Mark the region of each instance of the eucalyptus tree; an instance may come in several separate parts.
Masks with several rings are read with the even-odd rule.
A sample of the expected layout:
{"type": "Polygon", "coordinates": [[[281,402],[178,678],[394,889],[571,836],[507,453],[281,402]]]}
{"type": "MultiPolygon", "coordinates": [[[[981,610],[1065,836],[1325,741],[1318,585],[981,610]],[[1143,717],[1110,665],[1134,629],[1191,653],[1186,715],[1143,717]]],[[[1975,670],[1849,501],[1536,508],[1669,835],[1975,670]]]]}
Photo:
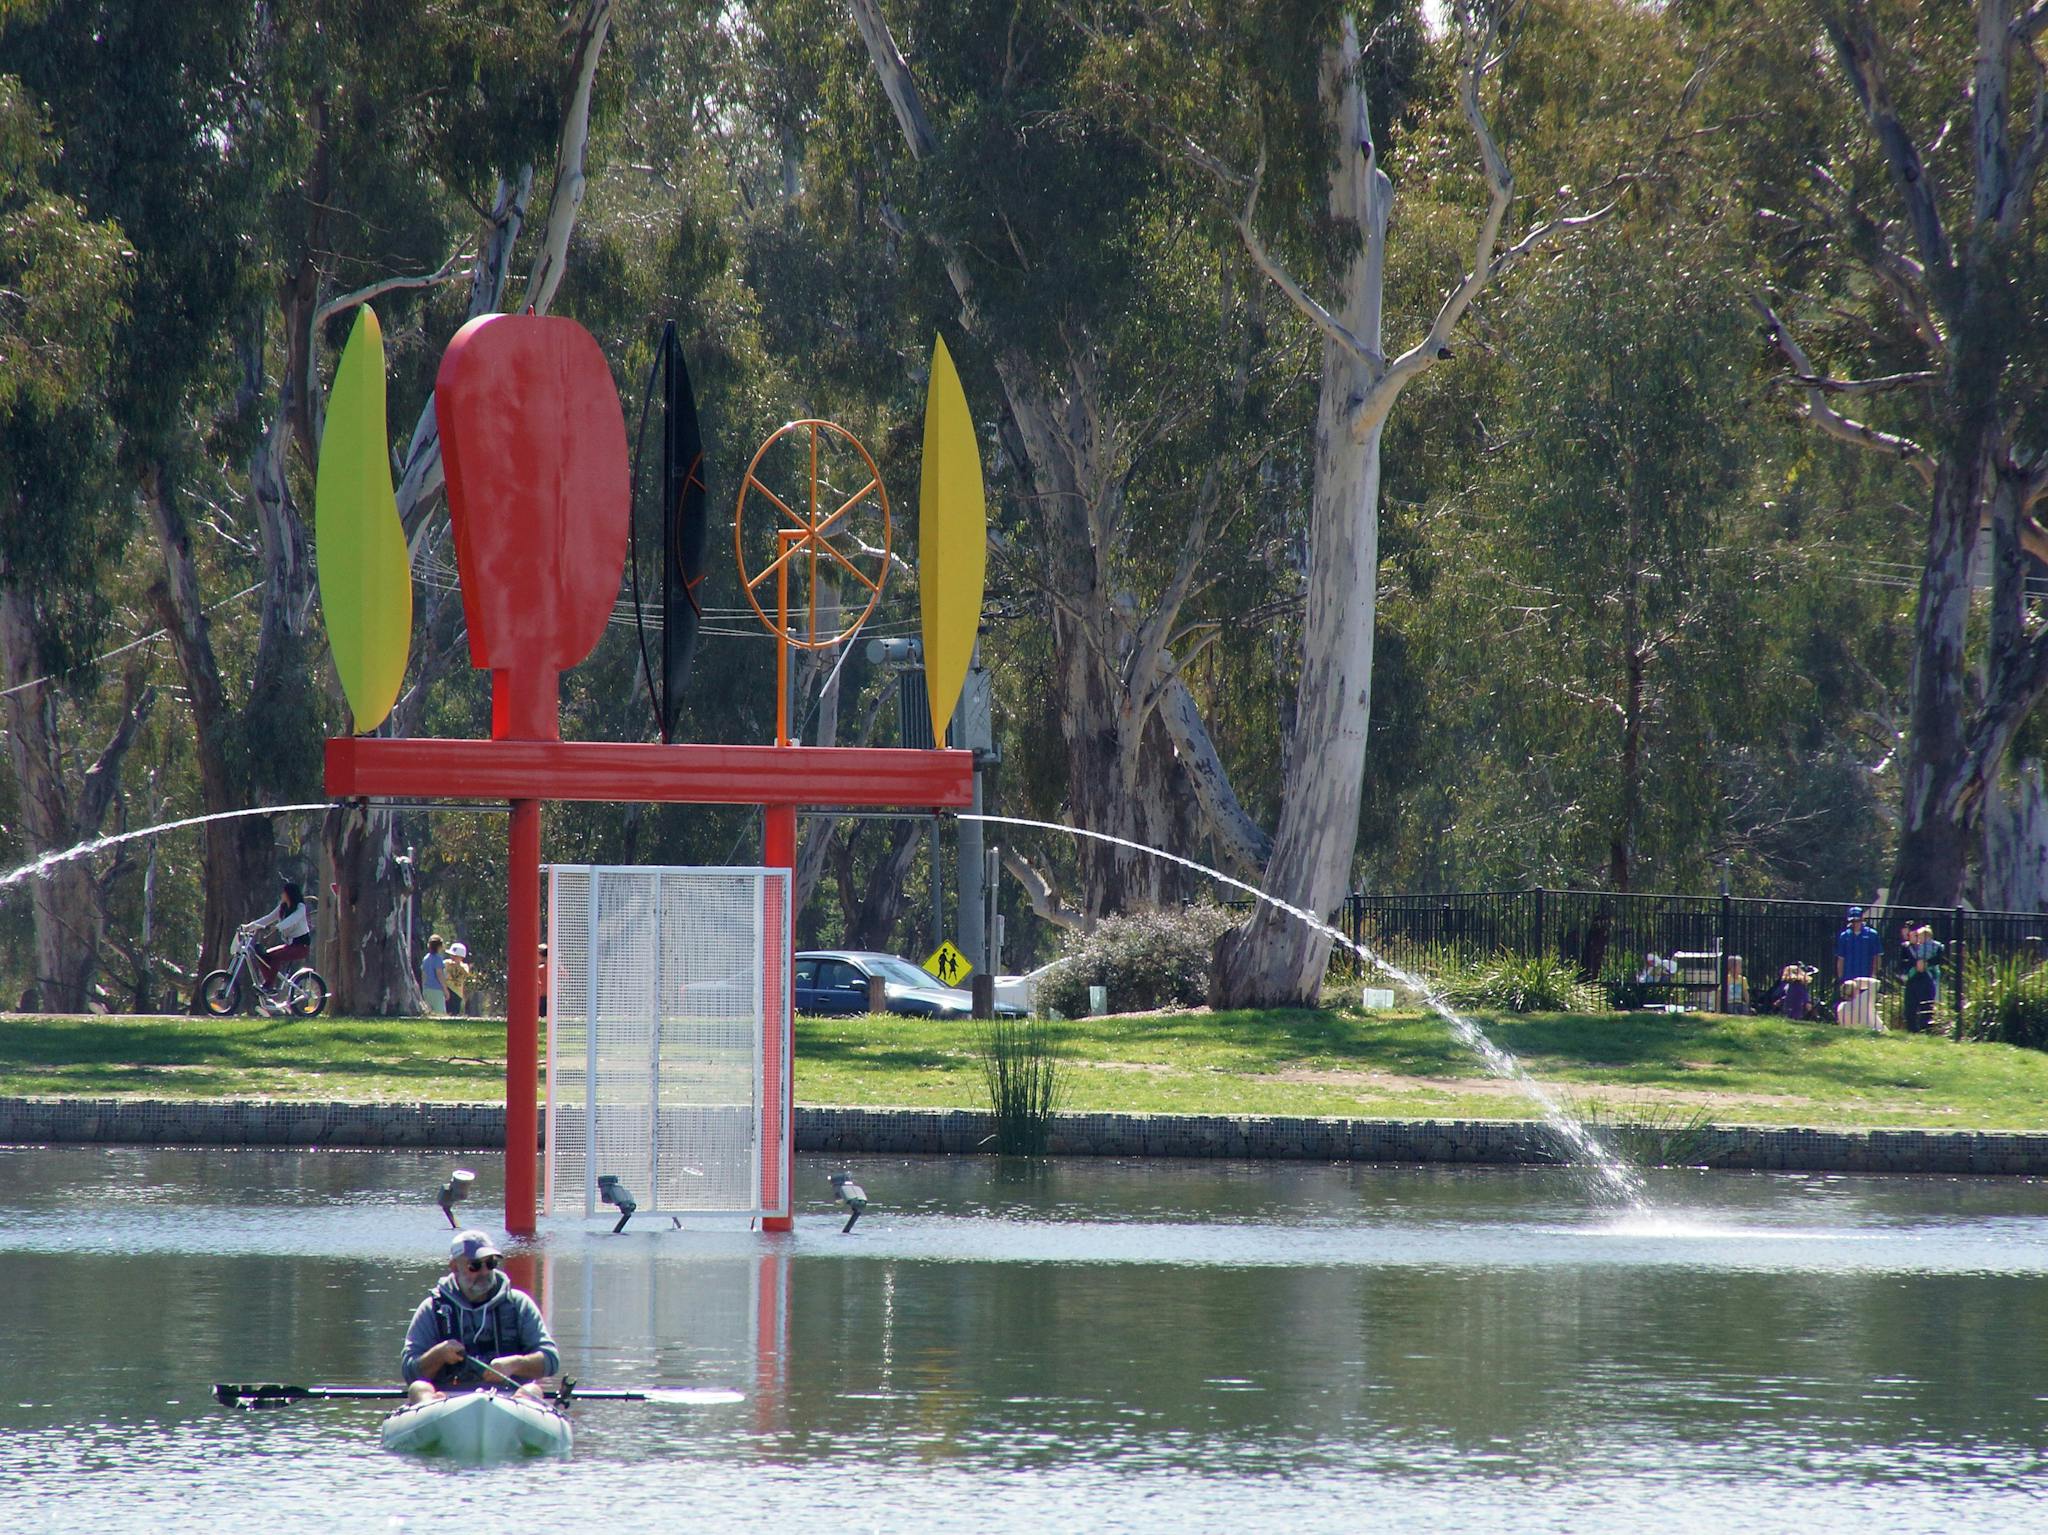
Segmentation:
{"type": "Polygon", "coordinates": [[[1758,474],[1745,387],[1752,356],[1744,311],[1726,295],[1724,254],[1705,232],[1665,217],[1629,222],[1603,262],[1557,263],[1532,274],[1496,321],[1501,357],[1485,412],[1488,439],[1459,494],[1443,496],[1434,535],[1443,571],[1432,594],[1435,624],[1447,632],[1432,672],[1437,720],[1457,744],[1442,770],[1450,808],[1437,817],[1443,853],[1497,847],[1490,876],[1512,882],[1565,879],[1624,891],[1698,879],[1724,844],[1722,774],[1731,746],[1768,727],[1760,655],[1767,632],[1759,592],[1765,559],[1746,511],[1758,474]]]}
{"type": "MultiPolygon", "coordinates": [[[[1493,121],[1512,5],[1461,3],[1450,7],[1450,28],[1433,36],[1419,7],[1388,3],[1363,19],[1340,7],[1181,5],[1143,14],[1139,70],[1121,67],[1113,39],[1104,46],[1130,114],[1155,121],[1162,146],[1175,143],[1213,178],[1228,222],[1253,266],[1313,329],[1320,346],[1307,568],[1294,708],[1286,733],[1277,826],[1261,884],[1288,904],[1320,915],[1334,908],[1350,883],[1370,721],[1384,438],[1396,401],[1430,370],[1448,359],[1476,303],[1533,250],[1605,215],[1617,177],[1613,162],[1593,182],[1609,190],[1582,198],[1562,189],[1536,220],[1512,219],[1517,185],[1493,121]],[[1438,280],[1437,298],[1409,345],[1390,354],[1384,341],[1394,188],[1384,151],[1392,109],[1405,91],[1449,96],[1478,168],[1477,203],[1462,276],[1438,280]]],[[[1221,1005],[1313,1000],[1319,992],[1330,941],[1277,909],[1267,905],[1219,946],[1215,999],[1221,1005]]],[[[1431,162],[1428,135],[1419,161],[1438,202],[1471,171],[1431,162]]]]}
{"type": "MultiPolygon", "coordinates": [[[[19,79],[0,75],[0,498],[0,690],[25,852],[31,856],[66,850],[99,832],[117,795],[123,761],[155,696],[139,668],[128,668],[110,732],[81,773],[75,768],[76,737],[96,720],[90,705],[99,675],[91,660],[108,629],[107,584],[128,540],[103,414],[114,345],[132,280],[121,229],[57,190],[50,176],[62,148],[19,79]]],[[[104,876],[85,860],[70,860],[31,880],[36,1004],[47,1012],[83,1012],[97,968],[106,915],[104,876]]]]}
{"type": "Polygon", "coordinates": [[[1972,893],[1971,863],[2016,738],[2048,687],[2048,633],[2039,588],[2048,535],[2039,517],[2048,489],[2048,377],[2035,362],[2045,338],[2040,172],[2048,161],[2048,99],[2041,52],[2048,7],[2005,0],[1931,8],[1856,0],[1817,0],[1805,5],[1681,6],[1681,14],[1732,53],[1725,110],[1748,125],[1738,172],[1772,280],[1752,296],[1803,419],[1820,434],[1881,459],[1894,486],[1883,494],[1917,503],[1917,531],[1889,542],[1919,566],[1908,705],[1897,762],[1899,827],[1889,895],[1905,904],[1948,905],[1972,893]]]}
{"type": "MultiPolygon", "coordinates": [[[[1205,831],[1219,857],[1242,869],[1262,862],[1266,838],[1240,806],[1183,673],[1214,635],[1196,600],[1219,569],[1217,537],[1258,488],[1242,473],[1236,412],[1253,375],[1270,361],[1244,291],[1226,285],[1185,187],[1134,136],[1087,111],[1081,75],[1093,46],[1086,25],[1060,6],[905,5],[892,23],[876,0],[852,0],[852,17],[881,96],[853,97],[837,130],[862,149],[841,156],[850,176],[879,163],[866,194],[873,224],[907,242],[913,284],[966,331],[970,380],[1001,405],[993,429],[1017,473],[995,572],[1029,593],[1050,634],[1046,686],[1033,700],[1041,738],[1058,741],[1065,811],[1084,828],[1156,846],[1185,846],[1205,831]]],[[[1094,914],[1160,898],[1175,886],[1167,866],[1097,842],[1077,850],[1083,909],[1094,914]]]]}
{"type": "MultiPolygon", "coordinates": [[[[63,151],[52,170],[52,184],[98,220],[118,221],[133,257],[133,290],[112,341],[104,392],[106,424],[124,479],[162,541],[189,546],[184,496],[212,459],[237,454],[245,431],[236,413],[232,330],[259,290],[260,272],[245,231],[254,224],[277,144],[249,89],[263,29],[261,9],[224,0],[161,7],[137,2],[85,6],[55,5],[13,11],[0,26],[7,59],[44,110],[63,151]]],[[[219,679],[184,665],[209,638],[209,623],[195,585],[178,591],[179,570],[167,568],[152,597],[160,618],[177,619],[172,634],[198,726],[193,739],[207,809],[240,808],[252,802],[246,742],[225,729],[219,679]]],[[[271,829],[264,819],[217,822],[205,830],[209,911],[222,907],[232,878],[247,866],[270,873],[271,829]]]]}

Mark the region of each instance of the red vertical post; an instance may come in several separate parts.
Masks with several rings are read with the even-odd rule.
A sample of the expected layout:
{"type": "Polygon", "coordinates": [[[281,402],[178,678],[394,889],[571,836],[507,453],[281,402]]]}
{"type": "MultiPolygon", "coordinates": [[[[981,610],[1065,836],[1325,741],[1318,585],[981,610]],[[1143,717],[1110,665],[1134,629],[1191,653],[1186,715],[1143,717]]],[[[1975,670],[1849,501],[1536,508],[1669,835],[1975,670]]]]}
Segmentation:
{"type": "MultiPolygon", "coordinates": [[[[793,908],[796,895],[794,885],[797,842],[797,811],[794,805],[764,806],[764,866],[790,871],[790,898],[793,908]]],[[[769,1062],[790,1061],[793,1067],[793,1046],[789,1034],[792,1024],[785,1010],[776,1005],[764,1007],[763,1058],[769,1062]]],[[[793,1213],[793,1135],[784,1140],[782,1179],[789,1206],[793,1213]]],[[[763,1219],[764,1231],[787,1231],[793,1228],[791,1216],[770,1217],[763,1219]]],[[[786,947],[775,970],[786,982],[793,953],[786,947]]],[[[794,941],[795,909],[788,912],[786,944],[794,941]]],[[[784,1092],[793,1092],[793,1086],[784,1083],[784,1092]]],[[[779,1078],[780,1072],[771,1072],[770,1080],[779,1078]]]]}
{"type": "Polygon", "coordinates": [[[511,802],[508,879],[509,897],[506,956],[507,1012],[505,1227],[512,1235],[529,1236],[537,1231],[537,1147],[539,875],[542,807],[537,799],[516,799],[511,802]]]}

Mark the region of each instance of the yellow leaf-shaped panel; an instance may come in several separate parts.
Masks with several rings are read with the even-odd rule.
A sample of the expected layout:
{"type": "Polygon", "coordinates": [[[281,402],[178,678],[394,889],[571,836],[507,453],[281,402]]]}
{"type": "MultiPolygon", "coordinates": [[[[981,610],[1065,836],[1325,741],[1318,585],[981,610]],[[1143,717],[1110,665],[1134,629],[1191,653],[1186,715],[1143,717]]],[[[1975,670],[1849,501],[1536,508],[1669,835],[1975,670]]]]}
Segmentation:
{"type": "Polygon", "coordinates": [[[389,714],[401,688],[408,658],[413,606],[406,542],[395,502],[388,457],[384,355],[380,324],[372,309],[363,306],[343,352],[329,398],[316,482],[315,535],[319,592],[331,650],[358,732],[372,731],[389,714]]]}
{"type": "Polygon", "coordinates": [[[955,708],[970,665],[980,619],[986,572],[986,514],[984,485],[976,435],[957,371],[941,336],[935,339],[924,429],[919,538],[919,578],[923,645],[934,743],[943,746],[946,727],[955,708]]]}

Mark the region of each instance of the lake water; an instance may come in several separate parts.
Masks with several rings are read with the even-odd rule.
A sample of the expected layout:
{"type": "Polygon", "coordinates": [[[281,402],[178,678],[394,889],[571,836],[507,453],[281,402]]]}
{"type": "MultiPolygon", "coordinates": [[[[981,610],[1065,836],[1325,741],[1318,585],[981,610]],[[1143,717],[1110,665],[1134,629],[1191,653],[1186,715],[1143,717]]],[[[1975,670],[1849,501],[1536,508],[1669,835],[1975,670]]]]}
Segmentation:
{"type": "MultiPolygon", "coordinates": [[[[387,1383],[412,1306],[444,1268],[448,1228],[431,1197],[457,1159],[444,1154],[0,1148],[0,1532],[461,1528],[968,1531],[1448,1529],[1538,1531],[2015,1531],[2048,1528],[2048,1189],[2038,1182],[1666,1173],[1650,1177],[1657,1217],[1617,1221],[1569,1171],[863,1158],[848,1164],[876,1201],[852,1236],[840,1235],[822,1160],[800,1161],[798,1187],[815,1195],[792,1236],[551,1221],[522,1269],[584,1386],[730,1386],[746,1399],[728,1406],[578,1405],[573,1456],[483,1469],[386,1455],[377,1403],[309,1403],[261,1413],[223,1410],[208,1395],[213,1380],[387,1383]]],[[[470,1217],[496,1230],[503,1194],[498,1160],[463,1156],[480,1173],[470,1217]]]]}

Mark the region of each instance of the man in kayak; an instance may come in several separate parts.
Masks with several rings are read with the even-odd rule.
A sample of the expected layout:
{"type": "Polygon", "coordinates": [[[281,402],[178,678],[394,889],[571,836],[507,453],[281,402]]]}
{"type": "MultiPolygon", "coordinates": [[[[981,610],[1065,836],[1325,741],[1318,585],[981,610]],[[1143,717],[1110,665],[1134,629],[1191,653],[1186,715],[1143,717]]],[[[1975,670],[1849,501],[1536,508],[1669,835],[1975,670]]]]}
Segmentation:
{"type": "Polygon", "coordinates": [[[560,1354],[537,1304],[500,1272],[501,1254],[484,1231],[472,1229],[460,1232],[451,1243],[450,1271],[414,1312],[400,1360],[409,1402],[429,1401],[445,1393],[506,1384],[507,1377],[520,1382],[519,1394],[539,1398],[538,1380],[560,1369],[560,1354]]]}

